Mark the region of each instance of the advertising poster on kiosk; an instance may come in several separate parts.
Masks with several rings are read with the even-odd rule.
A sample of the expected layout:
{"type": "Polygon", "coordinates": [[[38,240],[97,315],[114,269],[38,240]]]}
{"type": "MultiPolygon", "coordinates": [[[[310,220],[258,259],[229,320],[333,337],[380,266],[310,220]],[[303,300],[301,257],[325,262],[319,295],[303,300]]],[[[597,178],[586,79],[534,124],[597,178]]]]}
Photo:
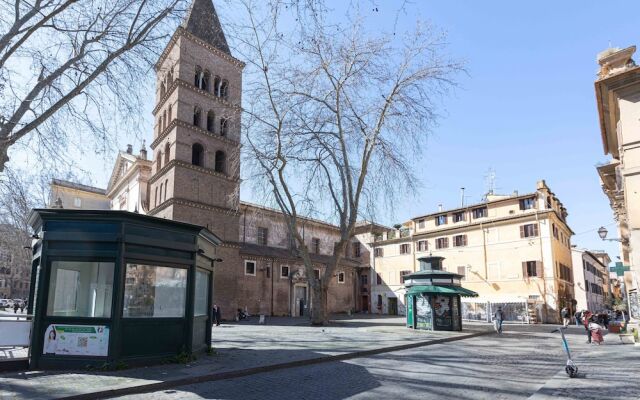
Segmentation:
{"type": "Polygon", "coordinates": [[[421,295],[416,297],[416,328],[419,329],[431,330],[433,328],[432,319],[432,311],[431,307],[429,303],[429,297],[421,295]]]}
{"type": "Polygon", "coordinates": [[[109,327],[105,326],[73,325],[69,325],[55,324],[48,327],[45,333],[43,349],[43,354],[62,355],[97,356],[108,356],[109,327]]]}

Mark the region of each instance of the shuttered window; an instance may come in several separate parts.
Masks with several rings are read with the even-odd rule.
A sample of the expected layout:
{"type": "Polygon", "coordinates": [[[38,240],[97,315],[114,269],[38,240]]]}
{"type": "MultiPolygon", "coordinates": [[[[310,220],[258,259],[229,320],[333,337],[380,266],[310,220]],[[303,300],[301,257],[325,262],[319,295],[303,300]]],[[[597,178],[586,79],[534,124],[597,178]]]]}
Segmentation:
{"type": "Polygon", "coordinates": [[[543,269],[542,262],[538,261],[522,261],[523,276],[524,278],[539,277],[543,277],[543,269]]]}
{"type": "Polygon", "coordinates": [[[427,251],[428,247],[427,242],[426,240],[421,240],[419,241],[418,242],[418,251],[427,251]]]}
{"type": "Polygon", "coordinates": [[[472,210],[474,220],[475,219],[486,217],[488,216],[487,207],[479,207],[481,208],[476,208],[472,210]]]}
{"type": "Polygon", "coordinates": [[[453,245],[456,247],[466,246],[467,244],[467,235],[458,235],[453,237],[453,245]]]}
{"type": "Polygon", "coordinates": [[[448,248],[448,238],[440,238],[436,239],[436,249],[447,248],[448,248]]]}
{"type": "Polygon", "coordinates": [[[520,237],[522,238],[533,237],[537,237],[539,233],[538,230],[538,224],[528,224],[524,225],[520,225],[520,237]]]}
{"type": "Polygon", "coordinates": [[[410,245],[408,244],[403,244],[401,245],[400,246],[400,254],[409,254],[410,252],[410,245]]]}

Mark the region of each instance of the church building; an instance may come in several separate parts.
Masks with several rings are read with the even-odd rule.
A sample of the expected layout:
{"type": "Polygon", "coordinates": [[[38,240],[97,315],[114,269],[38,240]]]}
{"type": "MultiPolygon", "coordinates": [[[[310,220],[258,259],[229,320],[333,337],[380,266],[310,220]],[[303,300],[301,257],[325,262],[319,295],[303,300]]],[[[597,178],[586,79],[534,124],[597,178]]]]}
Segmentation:
{"type": "MultiPolygon", "coordinates": [[[[240,161],[242,72],[245,64],[232,55],[219,20],[211,0],[193,0],[186,16],[171,38],[156,64],[156,102],[153,112],[155,123],[151,147],[154,157],[149,161],[144,143],[139,155],[134,155],[131,147],[118,155],[107,189],[102,196],[112,209],[132,211],[152,216],[204,226],[224,241],[216,250],[220,261],[216,262],[214,277],[214,303],[220,307],[224,319],[233,319],[240,308],[253,314],[303,316],[310,310],[310,290],[302,263],[280,211],[240,201],[240,161]]],[[[367,224],[358,227],[360,234],[354,239],[348,255],[332,278],[329,290],[329,313],[368,310],[369,265],[364,263],[367,258],[367,246],[359,242],[368,242],[367,224]]],[[[323,221],[307,218],[302,220],[302,232],[319,275],[330,260],[334,244],[339,238],[339,227],[323,221]]],[[[82,192],[75,188],[73,204],[67,204],[53,195],[51,200],[56,207],[83,208],[82,192]]],[[[97,197],[96,189],[86,194],[97,197]]]]}

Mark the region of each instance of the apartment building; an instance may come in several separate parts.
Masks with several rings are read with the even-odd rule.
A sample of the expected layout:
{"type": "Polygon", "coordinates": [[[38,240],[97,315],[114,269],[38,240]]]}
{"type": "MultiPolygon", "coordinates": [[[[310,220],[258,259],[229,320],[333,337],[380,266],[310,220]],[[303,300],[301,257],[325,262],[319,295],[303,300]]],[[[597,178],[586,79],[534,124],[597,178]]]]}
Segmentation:
{"type": "Polygon", "coordinates": [[[623,277],[629,311],[636,325],[640,319],[640,296],[639,291],[640,283],[640,68],[632,58],[636,50],[635,45],[625,49],[609,48],[597,56],[600,69],[595,85],[596,101],[604,153],[612,156],[609,161],[597,167],[603,190],[609,199],[612,211],[617,224],[617,232],[612,239],[620,242],[621,263],[628,268],[623,277]]]}
{"type": "Polygon", "coordinates": [[[372,309],[385,314],[404,313],[404,297],[403,276],[417,270],[417,258],[430,255],[444,257],[444,269],[463,275],[463,286],[480,294],[480,298],[473,301],[502,302],[526,302],[532,304],[539,320],[551,322],[559,321],[559,310],[565,307],[574,308],[574,281],[572,269],[571,240],[572,231],[566,223],[567,211],[544,181],[539,181],[535,191],[525,194],[500,195],[488,194],[484,202],[455,209],[444,210],[416,217],[375,238],[373,245],[373,267],[375,279],[372,286],[372,309]]]}
{"type": "Polygon", "coordinates": [[[602,311],[607,308],[607,302],[609,294],[609,278],[608,267],[593,252],[583,249],[573,248],[572,253],[575,287],[574,285],[576,304],[576,309],[581,310],[602,311]]]}

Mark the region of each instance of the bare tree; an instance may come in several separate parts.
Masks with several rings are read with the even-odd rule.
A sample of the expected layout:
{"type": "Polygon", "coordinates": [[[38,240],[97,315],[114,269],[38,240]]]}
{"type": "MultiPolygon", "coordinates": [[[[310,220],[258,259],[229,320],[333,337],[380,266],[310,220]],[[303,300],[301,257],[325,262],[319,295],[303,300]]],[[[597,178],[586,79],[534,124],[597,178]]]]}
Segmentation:
{"type": "Polygon", "coordinates": [[[137,91],[146,79],[145,75],[166,42],[167,31],[164,23],[183,12],[185,0],[17,0],[0,2],[0,173],[4,170],[9,157],[9,149],[20,141],[35,139],[35,150],[41,152],[40,158],[64,159],[63,149],[70,141],[83,144],[94,143],[98,148],[107,146],[118,130],[130,126],[137,126],[141,113],[141,101],[137,91]]]}
{"type": "Polygon", "coordinates": [[[263,7],[249,0],[242,3],[250,25],[236,28],[235,32],[242,58],[247,61],[244,113],[245,151],[252,175],[281,210],[304,263],[312,294],[312,324],[324,324],[328,321],[327,306],[328,285],[343,260],[357,221],[375,210],[381,201],[395,198],[397,193],[407,193],[416,187],[411,164],[421,157],[425,141],[437,118],[436,109],[440,99],[455,84],[453,77],[464,65],[445,56],[445,37],[428,26],[417,23],[415,30],[406,33],[374,34],[368,31],[355,5],[350,8],[348,25],[326,23],[328,10],[321,1],[274,1],[263,7]],[[320,280],[315,278],[309,249],[299,229],[301,214],[319,214],[335,222],[341,234],[333,249],[333,254],[320,280]],[[283,30],[283,21],[299,21],[295,29],[283,30]]]}

